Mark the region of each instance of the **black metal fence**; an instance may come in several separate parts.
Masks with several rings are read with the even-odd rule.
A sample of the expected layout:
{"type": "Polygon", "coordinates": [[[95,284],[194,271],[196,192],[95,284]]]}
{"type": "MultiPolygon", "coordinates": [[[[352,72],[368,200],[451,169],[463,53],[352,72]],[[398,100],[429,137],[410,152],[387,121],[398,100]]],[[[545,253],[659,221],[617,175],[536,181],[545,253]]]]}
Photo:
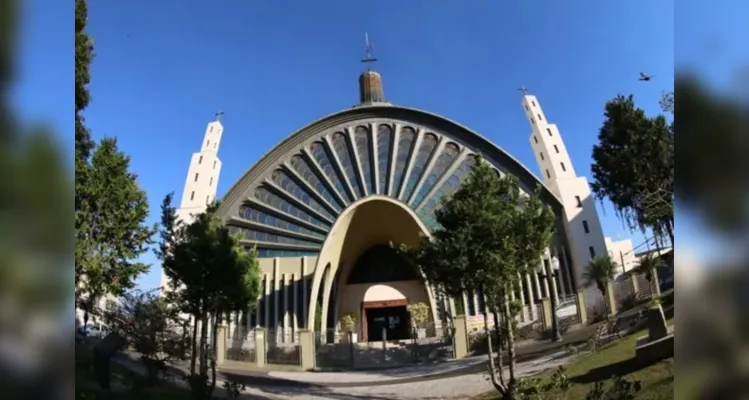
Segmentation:
{"type": "Polygon", "coordinates": [[[251,363],[256,363],[256,345],[255,330],[242,327],[237,327],[235,328],[226,330],[226,338],[225,359],[227,360],[251,363]]]}
{"type": "Polygon", "coordinates": [[[301,365],[301,361],[299,333],[294,331],[281,329],[269,329],[266,334],[266,364],[289,365],[301,365]]]}

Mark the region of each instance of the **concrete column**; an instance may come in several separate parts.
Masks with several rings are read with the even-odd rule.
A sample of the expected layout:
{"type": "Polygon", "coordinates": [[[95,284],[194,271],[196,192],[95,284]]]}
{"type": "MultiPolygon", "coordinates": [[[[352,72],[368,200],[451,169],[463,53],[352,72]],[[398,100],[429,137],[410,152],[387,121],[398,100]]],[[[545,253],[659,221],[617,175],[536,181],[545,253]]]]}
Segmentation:
{"type": "Polygon", "coordinates": [[[614,316],[617,312],[617,308],[615,298],[614,290],[612,282],[609,280],[606,285],[606,297],[605,301],[607,302],[609,315],[614,316]]]}
{"type": "Polygon", "coordinates": [[[561,265],[563,265],[565,273],[564,272],[563,278],[568,289],[568,293],[572,294],[576,293],[576,291],[571,282],[572,282],[571,275],[573,271],[572,270],[571,265],[569,265],[564,247],[560,247],[560,255],[561,265]]]}
{"type": "Polygon", "coordinates": [[[539,275],[537,271],[532,272],[533,277],[536,296],[537,299],[541,299],[543,297],[541,292],[541,288],[539,279],[539,275]]]}
{"type": "MultiPolygon", "coordinates": [[[[328,323],[329,301],[331,291],[334,277],[332,266],[323,274],[324,283],[323,286],[322,307],[322,311],[321,316],[322,320],[320,325],[324,335],[328,328],[328,323]]],[[[337,321],[334,321],[334,324],[337,324],[337,321]]],[[[316,302],[316,299],[311,300],[316,302]]]]}
{"type": "Polygon", "coordinates": [[[301,312],[301,316],[300,325],[306,327],[307,325],[307,316],[306,314],[309,307],[309,303],[314,301],[308,297],[307,278],[306,280],[307,270],[307,258],[305,255],[301,260],[301,276],[300,276],[302,283],[302,293],[303,303],[301,312]]]}
{"type": "Polygon", "coordinates": [[[629,278],[630,280],[633,295],[634,295],[636,299],[639,291],[639,287],[638,283],[637,276],[636,274],[630,274],[629,278]]]}
{"type": "Polygon", "coordinates": [[[279,321],[279,314],[280,282],[281,278],[280,271],[280,258],[274,258],[273,281],[274,303],[273,301],[274,313],[274,318],[271,322],[273,326],[268,328],[273,328],[276,333],[276,337],[277,337],[279,321]]]}
{"type": "Polygon", "coordinates": [[[266,363],[266,334],[267,332],[265,328],[258,328],[255,333],[255,340],[256,362],[257,367],[264,367],[266,363]]]}
{"type": "Polygon", "coordinates": [[[222,325],[218,325],[216,332],[216,365],[221,365],[225,362],[226,342],[226,328],[222,325]]]}
{"type": "Polygon", "coordinates": [[[466,316],[458,316],[453,319],[454,330],[453,341],[454,360],[465,358],[468,354],[468,327],[467,325],[468,321],[466,316]]]}
{"type": "Polygon", "coordinates": [[[292,294],[292,298],[293,304],[292,309],[293,313],[292,318],[292,328],[295,333],[298,329],[299,318],[298,311],[298,287],[299,289],[298,274],[292,274],[291,276],[292,286],[291,284],[292,294]]]}
{"type": "Polygon", "coordinates": [[[544,255],[541,260],[541,264],[542,268],[544,277],[542,280],[542,282],[544,289],[544,293],[546,293],[547,297],[550,296],[551,292],[548,283],[548,281],[545,276],[549,272],[546,265],[546,258],[544,255]]]}
{"type": "Polygon", "coordinates": [[[263,328],[268,328],[270,324],[270,303],[271,281],[271,274],[264,274],[264,303],[263,328]]]}
{"type": "MultiPolygon", "coordinates": [[[[283,334],[284,336],[283,341],[286,342],[288,338],[287,334],[288,335],[291,330],[290,328],[289,309],[289,303],[291,282],[290,280],[291,276],[288,274],[283,274],[282,276],[283,290],[282,288],[283,300],[283,334]]],[[[293,342],[293,336],[291,336],[290,342],[293,342]]]]}
{"type": "Polygon", "coordinates": [[[528,317],[528,311],[526,305],[526,300],[523,285],[523,281],[522,277],[518,272],[518,279],[519,291],[520,299],[522,307],[521,311],[521,315],[520,317],[522,322],[523,322],[527,321],[528,317]]]}
{"type": "Polygon", "coordinates": [[[312,331],[305,329],[299,331],[300,359],[301,368],[306,371],[314,369],[315,365],[314,364],[315,350],[314,335],[312,331]]]}
{"type": "Polygon", "coordinates": [[[469,316],[469,312],[470,312],[468,305],[468,298],[466,293],[464,291],[462,294],[462,298],[464,309],[464,314],[466,317],[469,316]]]}
{"type": "Polygon", "coordinates": [[[552,288],[551,286],[552,294],[555,296],[557,304],[559,304],[559,295],[556,277],[553,277],[550,279],[551,281],[552,288]]]}
{"type": "Polygon", "coordinates": [[[550,297],[546,297],[542,299],[543,321],[543,326],[545,331],[551,330],[552,320],[552,310],[551,306],[550,297]]]}
{"type": "Polygon", "coordinates": [[[530,308],[530,312],[532,320],[534,321],[538,318],[538,314],[537,309],[535,303],[538,298],[534,299],[533,291],[533,287],[530,275],[526,273],[525,277],[525,281],[528,289],[528,293],[530,308]]]}
{"type": "Polygon", "coordinates": [[[474,291],[473,294],[472,299],[474,303],[474,308],[476,315],[483,315],[483,310],[480,310],[479,307],[480,301],[479,303],[479,298],[478,293],[474,291]]]}
{"type": "Polygon", "coordinates": [[[576,300],[577,310],[581,325],[582,324],[587,324],[587,311],[585,303],[585,289],[577,290],[575,294],[576,300]]]}

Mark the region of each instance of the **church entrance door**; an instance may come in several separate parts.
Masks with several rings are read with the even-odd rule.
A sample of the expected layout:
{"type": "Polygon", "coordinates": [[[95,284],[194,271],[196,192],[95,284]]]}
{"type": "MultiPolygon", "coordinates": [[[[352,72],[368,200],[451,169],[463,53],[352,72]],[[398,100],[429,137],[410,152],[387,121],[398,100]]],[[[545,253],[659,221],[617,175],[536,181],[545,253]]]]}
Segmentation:
{"type": "Polygon", "coordinates": [[[407,300],[403,300],[376,302],[364,302],[362,305],[362,313],[363,317],[362,324],[362,332],[367,335],[361,339],[365,341],[374,342],[383,340],[384,333],[387,341],[409,339],[409,316],[406,308],[407,300]]]}

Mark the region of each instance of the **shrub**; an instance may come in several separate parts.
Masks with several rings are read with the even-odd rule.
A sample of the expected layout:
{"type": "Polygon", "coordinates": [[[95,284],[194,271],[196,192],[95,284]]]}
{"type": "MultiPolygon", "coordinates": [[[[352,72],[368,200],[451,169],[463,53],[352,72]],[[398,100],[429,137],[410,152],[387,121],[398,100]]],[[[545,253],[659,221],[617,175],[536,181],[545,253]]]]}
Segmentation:
{"type": "Polygon", "coordinates": [[[605,382],[601,381],[596,382],[594,386],[586,396],[586,400],[632,400],[636,398],[636,394],[640,391],[641,385],[639,381],[630,382],[621,377],[613,377],[613,383],[606,391],[606,386],[605,382]]]}
{"type": "Polygon", "coordinates": [[[407,308],[411,321],[417,327],[429,321],[430,307],[422,302],[418,302],[413,304],[408,304],[407,308]]]}
{"type": "Polygon", "coordinates": [[[349,312],[343,315],[340,319],[339,323],[343,331],[348,332],[353,331],[356,325],[356,319],[353,313],[349,312]]]}

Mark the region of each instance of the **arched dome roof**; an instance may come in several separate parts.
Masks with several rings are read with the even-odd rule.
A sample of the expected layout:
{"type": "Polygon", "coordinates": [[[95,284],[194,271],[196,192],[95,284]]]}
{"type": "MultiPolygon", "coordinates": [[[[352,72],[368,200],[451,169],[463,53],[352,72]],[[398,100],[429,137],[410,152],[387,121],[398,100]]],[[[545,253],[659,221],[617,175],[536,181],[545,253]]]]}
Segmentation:
{"type": "Polygon", "coordinates": [[[463,126],[435,114],[415,109],[384,104],[352,108],[321,118],[289,136],[266,154],[237,181],[223,198],[219,212],[224,222],[233,230],[242,232],[246,245],[257,245],[261,257],[313,255],[319,251],[332,225],[344,209],[358,199],[374,194],[387,195],[409,206],[429,229],[436,226],[434,212],[442,197],[450,195],[468,174],[476,154],[480,153],[500,173],[518,176],[522,189],[530,193],[538,186],[542,187],[542,198],[559,216],[563,211],[561,201],[527,169],[514,158],[485,138],[463,126]]]}

